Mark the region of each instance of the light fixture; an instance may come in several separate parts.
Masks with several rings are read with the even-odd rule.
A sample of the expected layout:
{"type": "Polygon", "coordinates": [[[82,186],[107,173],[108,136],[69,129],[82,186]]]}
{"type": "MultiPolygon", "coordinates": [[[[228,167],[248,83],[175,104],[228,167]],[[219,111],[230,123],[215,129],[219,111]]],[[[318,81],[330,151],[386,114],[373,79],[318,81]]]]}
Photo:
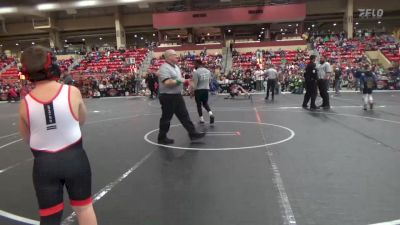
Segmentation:
{"type": "Polygon", "coordinates": [[[102,40],[104,38],[100,37],[99,40],[102,40]]]}
{"type": "Polygon", "coordinates": [[[308,27],[308,31],[309,30],[312,28],[308,27]]]}
{"type": "Polygon", "coordinates": [[[76,6],[80,7],[84,7],[93,6],[97,4],[99,2],[96,0],[84,0],[82,1],[76,2],[76,6]]]}
{"type": "Polygon", "coordinates": [[[315,27],[314,23],[313,25],[312,23],[312,27],[315,27]]]}
{"type": "Polygon", "coordinates": [[[210,36],[210,33],[207,33],[207,36],[210,36]]]}
{"type": "Polygon", "coordinates": [[[153,37],[157,36],[155,35],[157,34],[153,33],[153,37]]]}
{"type": "Polygon", "coordinates": [[[179,38],[182,36],[178,35],[176,36],[179,38]]]}
{"type": "Polygon", "coordinates": [[[142,37],[139,39],[143,40],[145,38],[142,37]]]}
{"type": "Polygon", "coordinates": [[[37,7],[37,9],[42,11],[51,10],[58,8],[59,5],[55,3],[45,3],[37,5],[36,9],[37,7]]]}
{"type": "Polygon", "coordinates": [[[2,43],[1,45],[0,43],[0,47],[3,47],[2,43]]]}
{"type": "Polygon", "coordinates": [[[1,7],[0,10],[0,14],[4,14],[17,12],[17,10],[18,12],[17,7],[1,7]]]}
{"type": "Polygon", "coordinates": [[[287,26],[291,27],[293,25],[290,24],[287,26]]]}
{"type": "Polygon", "coordinates": [[[231,31],[229,28],[228,32],[230,33],[231,31]]]}
{"type": "Polygon", "coordinates": [[[280,31],[282,32],[283,30],[281,27],[280,31]]]}
{"type": "Polygon", "coordinates": [[[296,24],[296,27],[298,27],[298,24],[296,24]]]}
{"type": "Polygon", "coordinates": [[[260,29],[265,30],[265,28],[263,27],[260,29]]]}
{"type": "Polygon", "coordinates": [[[356,22],[355,25],[358,25],[360,23],[356,22]]]}
{"type": "Polygon", "coordinates": [[[19,43],[16,43],[16,46],[19,46],[19,43]]]}
{"type": "Polygon", "coordinates": [[[134,37],[137,38],[137,34],[135,34],[134,37]]]}
{"type": "Polygon", "coordinates": [[[257,36],[261,38],[261,35],[257,36]]]}
{"type": "Polygon", "coordinates": [[[32,45],[35,45],[35,42],[32,42],[32,45]]]}
{"type": "Polygon", "coordinates": [[[85,41],[85,38],[82,38],[82,41],[85,41]]]}
{"type": "Polygon", "coordinates": [[[263,30],[262,32],[259,33],[264,34],[263,30]]]}
{"type": "Polygon", "coordinates": [[[378,24],[381,24],[381,21],[378,21],[378,24]]]}
{"type": "Polygon", "coordinates": [[[69,42],[67,41],[69,40],[65,40],[65,43],[69,42]]]}
{"type": "Polygon", "coordinates": [[[333,26],[336,26],[338,24],[334,23],[333,26]]]}

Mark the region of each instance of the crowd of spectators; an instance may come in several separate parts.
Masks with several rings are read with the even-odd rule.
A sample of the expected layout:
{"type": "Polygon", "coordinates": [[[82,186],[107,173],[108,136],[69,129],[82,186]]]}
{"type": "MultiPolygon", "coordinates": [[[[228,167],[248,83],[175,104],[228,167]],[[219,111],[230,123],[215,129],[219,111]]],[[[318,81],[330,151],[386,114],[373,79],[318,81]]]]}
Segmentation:
{"type": "Polygon", "coordinates": [[[319,54],[328,58],[332,66],[340,71],[341,77],[340,76],[341,85],[350,89],[358,89],[360,84],[359,79],[356,75],[358,70],[362,70],[366,64],[370,65],[371,70],[378,78],[378,89],[400,89],[399,78],[399,73],[398,62],[391,60],[393,67],[387,71],[381,66],[370,61],[366,55],[366,51],[379,50],[386,56],[385,52],[398,52],[399,43],[390,35],[368,35],[370,36],[361,35],[352,39],[347,39],[342,35],[336,35],[332,35],[318,36],[312,37],[314,49],[319,52],[319,54]]]}
{"type": "MultiPolygon", "coordinates": [[[[356,77],[356,72],[364,68],[364,65],[369,64],[372,71],[378,78],[378,89],[400,89],[400,72],[398,60],[399,43],[390,35],[362,36],[351,39],[346,39],[343,33],[335,35],[312,36],[310,39],[315,50],[312,54],[316,54],[326,57],[333,68],[340,76],[340,88],[354,89],[357,90],[360,86],[358,77],[356,77]],[[381,50],[395,66],[387,71],[381,66],[373,63],[369,60],[365,52],[371,50],[381,50]]],[[[278,72],[279,76],[278,80],[281,91],[288,91],[292,92],[296,90],[298,86],[301,86],[305,67],[308,62],[309,52],[298,49],[297,51],[285,51],[281,50],[275,51],[263,49],[253,52],[243,53],[241,54],[233,49],[233,66],[230,72],[219,78],[220,86],[225,87],[230,83],[236,82],[242,83],[251,90],[260,90],[265,89],[266,85],[264,73],[266,66],[272,64],[278,72]]],[[[330,87],[333,88],[335,83],[335,76],[331,75],[330,87]]],[[[227,90],[224,88],[220,91],[227,90]]]]}
{"type": "Polygon", "coordinates": [[[33,85],[25,81],[16,81],[15,83],[9,84],[11,83],[6,83],[1,80],[0,81],[0,101],[3,101],[14,102],[18,101],[33,89],[33,85]]]}
{"type": "Polygon", "coordinates": [[[235,50],[233,52],[233,66],[231,71],[219,78],[220,87],[222,87],[220,91],[226,91],[228,84],[235,82],[241,84],[250,91],[261,91],[266,89],[266,83],[265,72],[267,65],[273,65],[279,74],[278,81],[282,91],[293,91],[299,84],[307,62],[308,56],[308,52],[300,49],[288,51],[280,49],[276,51],[269,49],[270,50],[263,49],[259,49],[254,52],[243,53],[241,54],[235,50]]]}
{"type": "MultiPolygon", "coordinates": [[[[370,64],[372,71],[378,76],[378,89],[400,89],[399,44],[391,35],[377,35],[361,36],[351,39],[347,39],[342,34],[314,35],[309,38],[314,52],[300,49],[288,51],[284,50],[259,49],[254,52],[240,53],[234,49],[232,53],[233,61],[232,70],[221,73],[223,55],[208,54],[206,48],[198,54],[192,51],[187,51],[180,55],[179,65],[183,75],[186,79],[190,79],[194,69],[194,61],[199,59],[214,73],[214,78],[219,85],[219,92],[227,91],[227,87],[234,82],[240,84],[249,91],[261,91],[265,89],[266,85],[264,73],[267,65],[273,65],[279,74],[278,85],[281,91],[293,91],[302,84],[303,75],[310,53],[326,57],[328,61],[336,71],[340,71],[340,88],[357,89],[359,85],[359,80],[356,76],[357,72],[366,64],[370,64]],[[370,50],[380,50],[395,66],[384,71],[384,68],[371,62],[365,52],[370,50]]],[[[158,59],[154,58],[146,75],[139,75],[138,69],[148,53],[148,49],[135,49],[120,50],[92,51],[87,53],[78,64],[74,59],[59,60],[59,64],[64,75],[63,80],[80,88],[84,97],[116,96],[131,95],[145,95],[148,88],[146,80],[147,75],[156,73],[160,65],[165,62],[162,58],[158,59]]],[[[7,100],[12,101],[19,98],[29,91],[31,86],[25,85],[26,81],[20,81],[17,58],[8,57],[3,54],[0,58],[0,68],[3,72],[0,76],[0,92],[1,100],[7,100]]],[[[333,89],[335,76],[331,76],[331,86],[333,89]]]]}
{"type": "Polygon", "coordinates": [[[136,73],[132,74],[114,72],[110,75],[84,76],[80,76],[78,80],[74,80],[73,84],[81,90],[82,96],[86,98],[91,97],[110,97],[119,96],[140,95],[144,95],[146,90],[145,78],[136,73]]]}
{"type": "Polygon", "coordinates": [[[125,73],[130,73],[137,70],[147,56],[148,49],[122,49],[118,50],[94,51],[87,53],[79,64],[75,65],[71,72],[73,74],[86,75],[95,74],[110,74],[114,72],[125,73]]]}

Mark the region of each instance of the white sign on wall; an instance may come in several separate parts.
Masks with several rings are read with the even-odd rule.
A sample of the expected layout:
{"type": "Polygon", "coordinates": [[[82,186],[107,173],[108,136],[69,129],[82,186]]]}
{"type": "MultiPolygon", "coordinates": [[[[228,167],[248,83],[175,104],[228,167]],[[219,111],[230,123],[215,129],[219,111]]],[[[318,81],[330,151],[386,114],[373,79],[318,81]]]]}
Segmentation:
{"type": "Polygon", "coordinates": [[[383,9],[358,9],[359,13],[359,17],[362,18],[380,18],[382,17],[384,12],[383,9]]]}

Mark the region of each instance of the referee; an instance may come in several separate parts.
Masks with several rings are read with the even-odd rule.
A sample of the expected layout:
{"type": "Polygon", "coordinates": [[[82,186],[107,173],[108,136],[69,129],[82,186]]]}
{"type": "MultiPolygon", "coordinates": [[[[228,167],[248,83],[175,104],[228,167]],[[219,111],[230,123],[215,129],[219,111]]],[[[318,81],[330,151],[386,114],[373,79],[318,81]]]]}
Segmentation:
{"type": "Polygon", "coordinates": [[[168,50],[164,53],[165,61],[166,61],[160,68],[158,72],[159,78],[159,90],[160,94],[159,98],[162,110],[162,114],[160,119],[158,141],[159,144],[173,144],[174,140],[167,137],[168,132],[170,127],[170,122],[174,114],[175,114],[186,130],[188,131],[190,139],[193,140],[199,139],[204,137],[206,133],[201,133],[197,132],[189,116],[182,94],[184,80],[181,74],[180,68],[177,66],[178,60],[176,52],[173,50],[168,50]]]}
{"type": "Polygon", "coordinates": [[[202,110],[202,106],[206,109],[210,117],[210,124],[214,123],[215,118],[212,112],[208,103],[209,93],[209,89],[211,77],[211,72],[207,69],[204,66],[201,60],[196,60],[195,63],[196,70],[193,74],[193,87],[195,91],[194,90],[196,105],[197,103],[197,108],[200,119],[200,123],[205,123],[202,110]]]}
{"type": "Polygon", "coordinates": [[[275,69],[273,64],[271,64],[267,66],[270,67],[266,70],[265,75],[266,76],[268,80],[267,81],[267,88],[265,100],[268,100],[269,96],[269,93],[271,89],[272,101],[274,101],[275,87],[277,82],[278,74],[277,70],[275,69]]]}
{"type": "Polygon", "coordinates": [[[320,92],[320,95],[323,100],[323,102],[321,106],[323,109],[328,110],[330,109],[329,96],[328,92],[329,88],[329,82],[332,71],[331,65],[326,61],[325,62],[325,57],[321,57],[320,62],[320,64],[315,68],[317,68],[318,78],[317,84],[320,92]]]}

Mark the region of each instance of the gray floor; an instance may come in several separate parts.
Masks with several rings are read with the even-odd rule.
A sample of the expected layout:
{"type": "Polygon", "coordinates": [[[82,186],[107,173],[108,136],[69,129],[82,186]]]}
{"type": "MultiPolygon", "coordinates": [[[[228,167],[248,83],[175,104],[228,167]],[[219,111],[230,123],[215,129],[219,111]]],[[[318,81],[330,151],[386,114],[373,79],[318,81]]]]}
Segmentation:
{"type": "MultiPolygon", "coordinates": [[[[333,110],[312,112],[299,108],[303,96],[287,94],[276,96],[276,102],[265,102],[262,95],[253,96],[253,101],[241,99],[224,101],[223,96],[212,96],[210,102],[218,122],[213,126],[197,124],[197,115],[193,100],[186,98],[192,118],[199,130],[209,131],[210,135],[203,140],[195,143],[190,142],[182,126],[172,127],[169,135],[176,140],[175,147],[195,149],[173,149],[152,145],[144,140],[145,134],[157,128],[161,110],[157,100],[152,101],[144,98],[123,98],[88,100],[87,105],[90,111],[88,124],[83,127],[84,143],[93,169],[93,193],[99,193],[95,206],[100,224],[127,225],[234,225],[278,225],[296,221],[299,225],[363,225],[400,219],[400,174],[400,138],[400,93],[375,93],[376,108],[372,111],[362,111],[361,106],[361,95],[348,92],[338,97],[331,96],[333,110]],[[275,145],[268,145],[290,138],[291,129],[296,135],[291,139],[275,145]],[[249,149],[228,150],[241,147],[249,149]]],[[[3,137],[17,131],[17,104],[0,104],[0,210],[38,221],[37,205],[31,179],[32,156],[26,144],[21,141],[1,147],[19,139],[18,135],[3,137]]],[[[0,216],[0,225],[24,224],[0,216]]],[[[150,141],[155,141],[156,131],[148,135],[150,141]]],[[[63,216],[68,217],[72,211],[67,207],[63,216]]],[[[172,124],[179,124],[175,118],[172,124]]]]}

